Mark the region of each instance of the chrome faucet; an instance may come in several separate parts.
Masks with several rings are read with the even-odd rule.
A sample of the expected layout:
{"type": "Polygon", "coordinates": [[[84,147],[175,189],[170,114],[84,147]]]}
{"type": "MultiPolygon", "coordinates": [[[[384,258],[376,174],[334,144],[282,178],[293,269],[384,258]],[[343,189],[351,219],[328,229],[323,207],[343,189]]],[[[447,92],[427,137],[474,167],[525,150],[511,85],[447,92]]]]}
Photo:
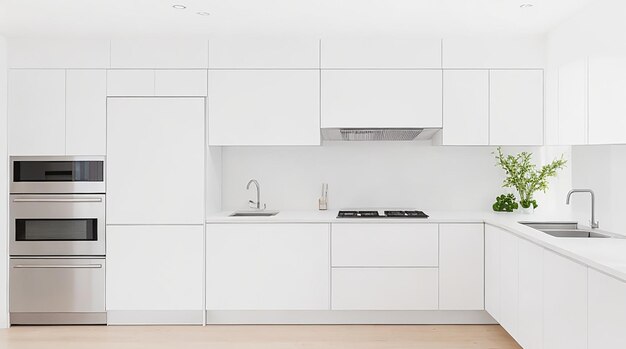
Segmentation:
{"type": "Polygon", "coordinates": [[[595,196],[593,190],[589,189],[573,189],[568,192],[566,202],[567,205],[571,204],[570,203],[570,199],[572,194],[577,193],[584,193],[586,192],[590,194],[591,198],[591,229],[595,229],[599,228],[599,222],[595,220],[595,196]]]}
{"type": "MultiPolygon", "coordinates": [[[[256,188],[256,202],[252,200],[249,200],[249,205],[251,208],[255,208],[259,210],[261,209],[260,189],[260,185],[257,180],[253,179],[251,179],[248,183],[246,187],[247,190],[249,190],[251,184],[254,184],[256,188]]],[[[263,209],[265,209],[267,205],[263,204],[263,209]]]]}

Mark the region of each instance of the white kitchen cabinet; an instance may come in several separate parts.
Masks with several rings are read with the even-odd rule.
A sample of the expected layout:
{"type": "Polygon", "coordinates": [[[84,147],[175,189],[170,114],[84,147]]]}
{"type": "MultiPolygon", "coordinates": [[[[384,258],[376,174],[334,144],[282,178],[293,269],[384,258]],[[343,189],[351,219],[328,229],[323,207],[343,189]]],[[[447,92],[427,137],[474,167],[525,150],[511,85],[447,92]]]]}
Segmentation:
{"type": "Polygon", "coordinates": [[[8,138],[10,155],[65,155],[65,70],[10,70],[8,85],[8,138]]]}
{"type": "Polygon", "coordinates": [[[107,95],[112,97],[119,96],[154,96],[154,70],[107,70],[107,95]]]}
{"type": "Polygon", "coordinates": [[[107,224],[203,224],[204,210],[204,119],[205,103],[204,98],[108,98],[107,143],[107,224]]]}
{"type": "Polygon", "coordinates": [[[66,75],[66,113],[65,117],[66,155],[106,155],[106,72],[102,70],[67,70],[66,75]]]}
{"type": "Polygon", "coordinates": [[[623,326],[626,322],[626,283],[590,268],[588,270],[588,337],[588,349],[620,349],[626,347],[626,333],[623,326]]]}
{"type": "Polygon", "coordinates": [[[514,338],[518,340],[519,291],[519,258],[518,243],[520,239],[514,235],[505,231],[501,231],[500,244],[500,251],[501,255],[500,260],[500,283],[501,281],[500,290],[500,317],[499,321],[502,327],[514,338]]]}
{"type": "Polygon", "coordinates": [[[101,39],[55,39],[47,37],[45,38],[35,38],[29,39],[25,38],[13,39],[9,40],[7,54],[9,68],[30,69],[105,69],[110,67],[110,44],[109,40],[101,39]]]}
{"type": "Polygon", "coordinates": [[[544,327],[543,336],[544,340],[543,347],[547,349],[587,349],[587,343],[587,268],[555,253],[547,250],[544,253],[544,267],[543,282],[544,286],[543,317],[544,327]]]}
{"type": "Polygon", "coordinates": [[[321,43],[321,69],[354,69],[387,68],[402,69],[425,68],[441,68],[441,39],[436,39],[323,39],[321,43]]]}
{"type": "Polygon", "coordinates": [[[544,107],[543,98],[543,70],[491,70],[490,75],[490,144],[497,145],[543,145],[544,124],[543,111],[544,107]]]}
{"type": "Polygon", "coordinates": [[[156,70],[154,74],[154,94],[157,96],[201,96],[203,97],[207,95],[207,70],[156,70]]]}
{"type": "Polygon", "coordinates": [[[184,311],[195,310],[201,312],[203,303],[203,226],[152,226],[107,226],[107,236],[106,305],[107,311],[184,311]]]}
{"type": "Polygon", "coordinates": [[[332,268],[332,310],[438,310],[438,293],[437,288],[438,273],[437,268],[332,268]]]}
{"type": "Polygon", "coordinates": [[[442,48],[443,53],[442,62],[444,69],[496,69],[519,68],[543,68],[545,65],[545,39],[542,35],[515,38],[507,37],[495,38],[497,37],[451,37],[443,39],[442,48]]]}
{"type": "Polygon", "coordinates": [[[501,236],[506,233],[498,228],[489,225],[485,225],[485,309],[496,321],[500,321],[501,296],[501,275],[500,271],[501,261],[501,253],[500,242],[501,236]]]}
{"type": "Polygon", "coordinates": [[[489,70],[445,70],[443,74],[443,129],[441,133],[441,144],[446,145],[489,145],[489,70]]]}
{"type": "Polygon", "coordinates": [[[587,79],[588,75],[588,64],[586,59],[569,63],[558,68],[558,143],[564,145],[579,145],[588,143],[588,83],[587,79]]]}
{"type": "Polygon", "coordinates": [[[602,57],[589,57],[589,144],[621,144],[626,143],[626,116],[626,67],[624,64],[624,57],[616,56],[606,56],[602,57]]]}
{"type": "Polygon", "coordinates": [[[206,229],[206,307],[209,311],[214,310],[328,310],[330,306],[329,292],[330,288],[329,243],[329,224],[207,224],[206,229]]]}
{"type": "Polygon", "coordinates": [[[321,123],[323,128],[351,127],[356,128],[409,128],[413,127],[438,128],[442,127],[442,70],[323,70],[321,80],[321,109],[321,123]]]}
{"type": "Polygon", "coordinates": [[[342,224],[332,224],[332,267],[436,267],[438,263],[438,224],[377,224],[373,223],[357,224],[342,224]]]}
{"type": "Polygon", "coordinates": [[[484,310],[484,224],[439,224],[439,310],[484,310]]]}
{"type": "Polygon", "coordinates": [[[319,40],[282,39],[278,40],[258,39],[211,39],[209,43],[209,69],[319,69],[319,40]]]}
{"type": "Polygon", "coordinates": [[[220,146],[255,145],[320,145],[319,92],[319,71],[307,70],[211,70],[209,74],[209,114],[209,145],[220,146]]]}
{"type": "Polygon", "coordinates": [[[208,41],[197,39],[174,39],[170,40],[156,39],[144,39],[116,39],[111,41],[110,46],[110,60],[111,68],[146,69],[206,69],[208,66],[208,41]]]}
{"type": "Polygon", "coordinates": [[[543,348],[543,256],[544,250],[539,246],[520,238],[518,242],[519,252],[519,271],[518,276],[519,280],[518,305],[518,322],[517,339],[520,345],[525,349],[539,349],[543,348]]]}

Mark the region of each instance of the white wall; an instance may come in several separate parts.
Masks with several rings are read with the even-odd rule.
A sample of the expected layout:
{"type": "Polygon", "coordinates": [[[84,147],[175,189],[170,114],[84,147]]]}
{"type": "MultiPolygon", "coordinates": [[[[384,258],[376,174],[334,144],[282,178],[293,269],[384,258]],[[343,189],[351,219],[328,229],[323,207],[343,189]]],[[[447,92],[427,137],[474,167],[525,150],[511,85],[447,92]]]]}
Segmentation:
{"type": "MultiPolygon", "coordinates": [[[[245,208],[248,200],[255,198],[254,190],[246,191],[245,186],[249,179],[254,178],[260,181],[262,199],[271,209],[316,209],[322,182],[329,183],[329,209],[336,209],[348,207],[395,206],[414,207],[425,210],[490,210],[496,196],[505,191],[501,186],[504,171],[494,166],[493,147],[436,147],[411,143],[338,143],[327,143],[322,147],[228,147],[223,149],[223,172],[222,201],[224,210],[245,208]]],[[[564,204],[565,194],[571,185],[570,171],[566,170],[553,182],[552,189],[547,195],[538,195],[540,210],[544,212],[568,210],[564,204]]],[[[535,152],[537,161],[543,162],[563,153],[569,158],[569,147],[549,148],[503,149],[507,152],[527,150],[535,152]]]]}
{"type": "Polygon", "coordinates": [[[6,42],[4,38],[0,35],[0,199],[0,232],[0,328],[8,327],[8,292],[7,287],[8,253],[7,249],[8,235],[8,210],[7,206],[8,202],[8,195],[7,191],[8,187],[8,171],[7,166],[8,162],[7,153],[7,117],[6,113],[7,109],[7,59],[6,42]]]}

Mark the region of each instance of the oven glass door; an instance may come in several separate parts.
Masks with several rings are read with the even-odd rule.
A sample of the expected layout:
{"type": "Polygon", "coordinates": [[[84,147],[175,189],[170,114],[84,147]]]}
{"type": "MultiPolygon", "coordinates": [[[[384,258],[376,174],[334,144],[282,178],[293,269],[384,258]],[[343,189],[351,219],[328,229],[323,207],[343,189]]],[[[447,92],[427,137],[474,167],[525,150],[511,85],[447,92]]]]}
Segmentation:
{"type": "Polygon", "coordinates": [[[18,194],[61,193],[105,193],[104,181],[105,173],[104,157],[11,157],[11,193],[18,194]]]}
{"type": "Polygon", "coordinates": [[[69,256],[73,255],[88,256],[99,256],[105,254],[105,195],[10,195],[10,230],[11,234],[10,251],[11,256],[69,256]]]}

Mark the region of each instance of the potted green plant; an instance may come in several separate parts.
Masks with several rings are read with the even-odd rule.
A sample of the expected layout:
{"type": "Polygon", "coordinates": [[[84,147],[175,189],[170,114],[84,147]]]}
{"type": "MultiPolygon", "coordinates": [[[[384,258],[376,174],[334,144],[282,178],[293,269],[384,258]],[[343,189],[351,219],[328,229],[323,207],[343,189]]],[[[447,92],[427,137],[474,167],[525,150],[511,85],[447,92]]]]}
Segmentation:
{"type": "Polygon", "coordinates": [[[526,213],[532,212],[538,205],[533,195],[539,190],[546,192],[549,186],[548,178],[556,176],[558,171],[564,168],[567,162],[562,155],[560,159],[556,159],[538,169],[536,165],[532,162],[532,153],[526,152],[522,152],[516,155],[504,155],[499,146],[494,153],[497,161],[496,166],[502,167],[506,174],[502,187],[516,188],[519,198],[519,204],[526,213]]]}

